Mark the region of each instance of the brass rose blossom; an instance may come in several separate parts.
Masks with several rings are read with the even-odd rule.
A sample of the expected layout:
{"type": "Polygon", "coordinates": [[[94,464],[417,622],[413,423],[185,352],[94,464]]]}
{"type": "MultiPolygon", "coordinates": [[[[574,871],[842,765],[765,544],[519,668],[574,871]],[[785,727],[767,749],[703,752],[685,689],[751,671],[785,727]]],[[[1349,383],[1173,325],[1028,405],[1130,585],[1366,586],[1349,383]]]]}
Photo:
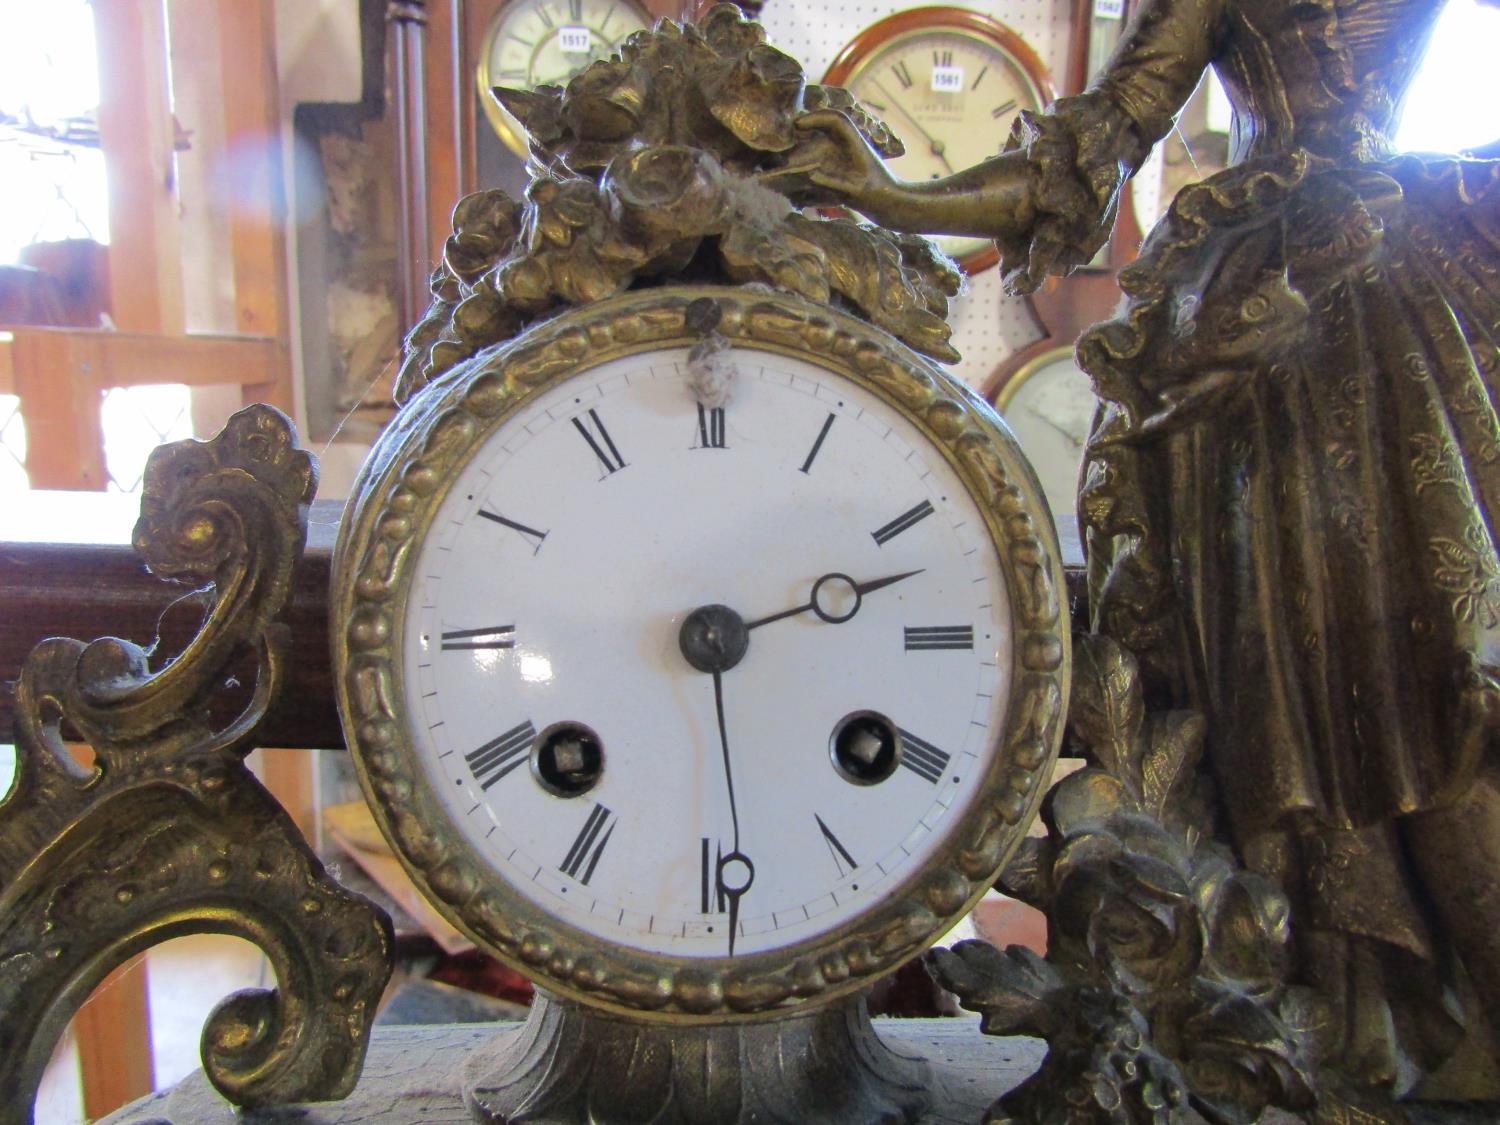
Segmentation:
{"type": "Polygon", "coordinates": [[[807,85],[796,61],[766,43],[762,29],[725,4],[689,28],[666,21],[627,40],[616,57],[595,62],[563,88],[493,91],[529,132],[534,178],[523,203],[490,189],[460,202],[442,264],[432,278],[433,305],[410,335],[395,398],[400,402],[474,352],[514,338],[524,327],[560,307],[602,299],[653,277],[687,272],[728,283],[760,283],[847,307],[917,349],[944,362],[957,360],[943,315],[961,283],[956,268],[920,238],[898,235],[851,220],[806,216],[793,205],[807,188],[806,171],[820,141],[799,135],[794,123],[806,113],[838,108],[883,154],[900,154],[900,143],[842,90],[807,85]]]}

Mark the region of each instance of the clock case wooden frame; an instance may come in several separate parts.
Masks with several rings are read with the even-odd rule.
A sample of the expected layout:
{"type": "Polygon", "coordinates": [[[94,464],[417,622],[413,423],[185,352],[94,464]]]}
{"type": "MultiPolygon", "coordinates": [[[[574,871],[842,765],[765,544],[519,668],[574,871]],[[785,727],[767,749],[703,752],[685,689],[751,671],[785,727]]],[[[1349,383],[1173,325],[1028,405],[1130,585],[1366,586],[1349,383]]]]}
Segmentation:
{"type": "MultiPolygon", "coordinates": [[[[899,40],[938,31],[947,31],[994,45],[1010,56],[1030,85],[1038,109],[1050,104],[1055,95],[1049,70],[1035,51],[1020,34],[994,18],[974,10],[948,6],[936,6],[904,10],[880,20],[864,29],[838,53],[822,79],[823,84],[843,87],[865,67],[873,56],[899,40]]],[[[999,250],[992,241],[983,247],[957,259],[961,270],[970,275],[989,269],[999,262],[999,250]]]]}
{"type": "Polygon", "coordinates": [[[701,285],[636,291],[572,310],[533,328],[514,343],[487,350],[425,389],[403,409],[367,459],[340,535],[334,562],[331,642],[342,718],[356,767],[374,813],[417,886],[455,925],[506,962],[561,996],[630,1015],[689,1023],[774,1017],[850,993],[914,956],[948,929],[991,887],[1037,811],[1057,750],[1067,709],[1069,636],[1060,556],[1037,482],[1018,448],[975,396],[882,331],[841,312],[771,291],[701,285]],[[451,482],[497,427],[529,400],[574,374],[617,357],[696,343],[701,337],[689,327],[688,307],[707,296],[723,314],[717,330],[736,347],[800,356],[855,381],[911,420],[953,467],[982,510],[1012,602],[1012,680],[1005,722],[972,805],[931,860],[871,910],[825,935],[784,948],[731,958],[674,958],[610,944],[575,930],[496,877],[450,820],[429,784],[403,717],[403,631],[418,551],[451,482]]]}

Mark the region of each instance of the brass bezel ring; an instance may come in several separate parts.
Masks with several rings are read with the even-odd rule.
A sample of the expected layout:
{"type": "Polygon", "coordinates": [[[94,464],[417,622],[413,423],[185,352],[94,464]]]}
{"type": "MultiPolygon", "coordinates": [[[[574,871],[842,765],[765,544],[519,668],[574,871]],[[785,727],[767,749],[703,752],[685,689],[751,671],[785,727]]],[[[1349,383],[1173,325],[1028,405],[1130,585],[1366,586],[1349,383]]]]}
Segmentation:
{"type": "Polygon", "coordinates": [[[573,309],[532,328],[515,342],[483,352],[426,388],[403,409],[367,458],[341,529],[333,570],[331,639],[340,710],[347,741],[375,818],[419,889],[455,926],[543,987],[578,1001],[648,1019],[701,1023],[774,1017],[860,989],[918,953],[948,929],[989,889],[1035,816],[1061,742],[1069,688],[1069,630],[1059,549],[1039,485],[1019,448],[981,399],[887,334],[845,313],[770,290],[699,285],[636,291],[573,309]],[[717,330],[739,347],[801,356],[868,389],[913,422],[951,464],[982,512],[1011,601],[1013,672],[1007,710],[975,798],[931,859],[867,912],[824,934],[781,949],[734,957],[674,958],[602,942],[569,926],[499,879],[454,826],[425,778],[403,716],[402,632],[418,548],[453,479],[501,423],[531,398],[570,376],[617,357],[696,342],[686,310],[708,296],[723,312],[717,330]]]}

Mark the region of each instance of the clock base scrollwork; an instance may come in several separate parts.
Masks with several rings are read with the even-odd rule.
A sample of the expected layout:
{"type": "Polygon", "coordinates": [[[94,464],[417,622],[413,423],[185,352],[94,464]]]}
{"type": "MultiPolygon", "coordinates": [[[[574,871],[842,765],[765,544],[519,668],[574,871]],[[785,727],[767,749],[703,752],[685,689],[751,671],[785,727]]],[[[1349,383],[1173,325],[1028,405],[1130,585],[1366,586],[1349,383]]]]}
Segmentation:
{"type": "Polygon", "coordinates": [[[17,774],[0,805],[0,1124],[26,1125],[43,1069],[72,1012],[111,970],[159,942],[193,933],[224,933],[251,941],[267,953],[280,987],[233,994],[210,1015],[201,1040],[205,1073],[222,1096],[246,1108],[344,1097],[357,1082],[377,1002],[391,970],[392,932],[387,916],[328,876],[291,819],[243,764],[285,669],[288,635],[275,620],[290,592],[317,472],[283,415],[263,405],[239,412],[216,439],[163,446],[149,460],[134,544],[156,576],[188,583],[205,608],[203,623],[187,648],[168,662],[127,640],[48,638],[31,651],[16,685],[17,774]],[[91,747],[94,763],[81,766],[69,743],[91,747]]]}
{"type": "Polygon", "coordinates": [[[518,1125],[522,1122],[579,1123],[641,1121],[703,1125],[716,1122],[894,1123],[920,1120],[932,1097],[930,1067],[925,1060],[890,1048],[874,1031],[862,997],[854,997],[810,1012],[767,1022],[695,1025],[657,1023],[618,1016],[541,993],[520,1033],[500,1038],[475,1052],[467,1063],[465,1100],[476,1119],[491,1125],[518,1125]]]}

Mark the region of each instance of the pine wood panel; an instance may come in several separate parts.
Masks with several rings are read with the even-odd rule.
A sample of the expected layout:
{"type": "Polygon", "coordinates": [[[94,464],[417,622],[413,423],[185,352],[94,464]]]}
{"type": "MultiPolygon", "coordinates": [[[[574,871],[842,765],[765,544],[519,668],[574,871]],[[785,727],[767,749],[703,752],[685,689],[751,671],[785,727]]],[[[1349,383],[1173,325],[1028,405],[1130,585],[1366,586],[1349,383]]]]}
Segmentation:
{"type": "Polygon", "coordinates": [[[180,333],[184,328],[180,224],[178,219],[174,159],[174,138],[164,5],[155,0],[97,0],[92,4],[99,52],[99,133],[109,178],[111,315],[118,326],[129,330],[180,333]]]}
{"type": "Polygon", "coordinates": [[[282,129],[275,47],[274,4],[219,0],[216,5],[222,69],[226,150],[234,159],[220,162],[225,178],[215,186],[228,205],[237,331],[277,340],[276,353],[258,383],[244,384],[244,402],[268,402],[290,413],[294,407],[288,341],[290,316],[287,290],[286,211],[282,161],[282,129]]]}
{"type": "Polygon", "coordinates": [[[446,238],[452,233],[451,213],[459,198],[469,190],[465,161],[473,159],[464,142],[464,129],[472,126],[470,86],[461,52],[465,0],[433,0],[427,5],[426,64],[427,89],[426,104],[428,145],[428,227],[432,264],[441,261],[446,238]]]}
{"type": "Polygon", "coordinates": [[[146,961],[139,959],[110,975],[76,1014],[73,1025],[78,1047],[85,1113],[89,1120],[97,1119],[154,1090],[154,1076],[150,1046],[146,961]]]}
{"type": "Polygon", "coordinates": [[[96,341],[104,334],[42,329],[17,330],[8,345],[0,345],[0,351],[8,352],[14,372],[14,384],[27,430],[27,471],[33,488],[104,491],[108,478],[104,460],[99,391],[94,376],[102,363],[96,341]]]}

